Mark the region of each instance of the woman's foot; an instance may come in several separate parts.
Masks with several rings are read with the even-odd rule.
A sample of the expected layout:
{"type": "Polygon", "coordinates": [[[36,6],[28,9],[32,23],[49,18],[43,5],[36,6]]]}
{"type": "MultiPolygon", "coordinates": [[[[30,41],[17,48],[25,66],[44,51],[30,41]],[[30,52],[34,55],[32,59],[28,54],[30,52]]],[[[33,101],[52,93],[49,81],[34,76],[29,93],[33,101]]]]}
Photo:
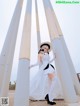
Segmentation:
{"type": "Polygon", "coordinates": [[[54,102],[48,101],[47,103],[51,105],[56,105],[56,103],[54,102]]]}
{"type": "Polygon", "coordinates": [[[47,103],[51,105],[56,105],[56,103],[51,101],[49,101],[49,98],[48,93],[45,98],[46,101],[47,99],[47,103]]]}

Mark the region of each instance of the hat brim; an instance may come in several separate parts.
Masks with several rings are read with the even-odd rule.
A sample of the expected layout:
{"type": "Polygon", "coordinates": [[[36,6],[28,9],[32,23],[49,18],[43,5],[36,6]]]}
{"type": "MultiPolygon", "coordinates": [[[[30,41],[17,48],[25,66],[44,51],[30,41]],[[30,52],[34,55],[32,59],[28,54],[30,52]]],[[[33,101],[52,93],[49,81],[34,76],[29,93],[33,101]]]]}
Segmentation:
{"type": "Polygon", "coordinates": [[[49,50],[50,53],[51,49],[51,43],[49,42],[43,42],[42,44],[41,42],[40,48],[45,45],[49,46],[50,47],[49,50]]]}

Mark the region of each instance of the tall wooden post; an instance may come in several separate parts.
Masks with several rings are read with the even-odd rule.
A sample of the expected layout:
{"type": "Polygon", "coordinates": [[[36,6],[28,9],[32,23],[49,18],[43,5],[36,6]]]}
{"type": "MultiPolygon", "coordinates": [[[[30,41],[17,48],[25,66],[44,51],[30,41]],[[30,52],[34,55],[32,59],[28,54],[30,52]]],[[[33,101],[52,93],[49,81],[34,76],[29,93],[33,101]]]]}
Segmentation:
{"type": "Polygon", "coordinates": [[[11,73],[12,66],[14,54],[16,42],[18,29],[20,18],[22,8],[23,0],[18,0],[14,13],[12,18],[11,23],[9,27],[9,29],[4,43],[0,58],[0,96],[4,96],[4,97],[8,96],[9,85],[11,73]]]}
{"type": "Polygon", "coordinates": [[[20,51],[19,63],[18,68],[18,73],[17,77],[16,88],[14,102],[14,106],[29,106],[29,80],[30,72],[29,68],[30,62],[30,47],[31,33],[31,14],[32,0],[28,0],[27,3],[26,11],[25,16],[24,24],[23,29],[22,39],[20,51]]]}
{"type": "Polygon", "coordinates": [[[38,46],[38,50],[39,50],[41,42],[40,33],[39,20],[38,13],[37,0],[35,0],[36,13],[36,22],[37,32],[37,36],[38,46]]]}
{"type": "MultiPolygon", "coordinates": [[[[74,66],[73,65],[68,49],[67,49],[66,43],[65,43],[64,37],[60,27],[54,11],[50,2],[50,0],[48,1],[49,3],[47,3],[47,6],[49,6],[50,8],[47,8],[50,9],[52,15],[52,18],[51,18],[52,19],[51,22],[53,22],[55,26],[56,29],[56,31],[54,32],[51,31],[52,33],[55,33],[57,31],[56,35],[57,35],[57,37],[59,37],[63,46],[64,52],[65,52],[66,58],[71,75],[71,76],[73,80],[74,86],[75,86],[75,90],[76,90],[76,92],[77,94],[80,95],[80,85],[76,73],[74,66]]],[[[51,26],[51,28],[49,30],[53,30],[54,29],[55,30],[54,28],[51,26]],[[52,28],[52,29],[51,28],[52,28]]],[[[51,33],[51,39],[53,39],[53,37],[51,33]]],[[[54,38],[56,38],[56,36],[54,36],[54,38]]]]}
{"type": "Polygon", "coordinates": [[[52,43],[53,48],[56,54],[56,59],[55,61],[57,70],[58,70],[59,77],[62,85],[64,96],[65,102],[67,102],[69,106],[69,103],[74,104],[77,102],[78,102],[76,94],[74,87],[73,81],[72,78],[70,71],[70,70],[66,57],[63,46],[61,40],[62,35],[63,35],[58,23],[56,18],[55,17],[55,13],[54,13],[51,5],[50,0],[43,0],[45,12],[48,25],[48,27],[52,43]]]}

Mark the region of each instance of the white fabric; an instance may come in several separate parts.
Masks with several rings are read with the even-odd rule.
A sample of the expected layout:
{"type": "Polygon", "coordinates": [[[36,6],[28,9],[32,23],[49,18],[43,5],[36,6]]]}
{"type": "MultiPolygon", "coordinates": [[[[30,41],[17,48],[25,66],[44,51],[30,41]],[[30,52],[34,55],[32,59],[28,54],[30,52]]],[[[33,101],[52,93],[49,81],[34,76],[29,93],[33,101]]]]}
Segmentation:
{"type": "Polygon", "coordinates": [[[53,101],[55,98],[59,97],[63,97],[63,95],[61,85],[59,81],[58,77],[55,76],[55,78],[53,78],[49,92],[49,101],[53,101]]]}
{"type": "Polygon", "coordinates": [[[53,97],[53,99],[61,94],[61,92],[60,87],[61,89],[59,82],[58,83],[57,73],[56,75],[55,71],[51,66],[50,64],[49,67],[49,68],[45,70],[44,69],[47,65],[48,64],[49,64],[50,59],[49,54],[45,53],[47,54],[44,54],[41,65],[38,72],[31,81],[30,84],[30,99],[35,100],[44,100],[44,99],[47,93],[48,95],[50,92],[50,97],[51,101],[53,97]],[[55,73],[55,76],[53,80],[51,81],[48,76],[49,73],[55,73]],[[58,92],[57,94],[55,93],[58,92]]]}

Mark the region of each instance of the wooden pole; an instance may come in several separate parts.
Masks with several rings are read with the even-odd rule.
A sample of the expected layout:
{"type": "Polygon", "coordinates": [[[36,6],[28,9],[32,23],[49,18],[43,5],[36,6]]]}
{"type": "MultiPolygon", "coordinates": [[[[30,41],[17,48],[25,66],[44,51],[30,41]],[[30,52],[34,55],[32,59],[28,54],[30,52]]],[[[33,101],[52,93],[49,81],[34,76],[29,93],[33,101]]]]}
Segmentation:
{"type": "Polygon", "coordinates": [[[39,50],[41,42],[40,33],[39,20],[38,13],[37,0],[35,0],[36,13],[36,22],[37,32],[37,36],[38,46],[38,50],[39,50]]]}
{"type": "Polygon", "coordinates": [[[15,96],[14,101],[14,106],[29,106],[29,80],[30,72],[29,68],[30,62],[30,47],[31,33],[31,14],[32,0],[28,0],[27,3],[26,11],[25,16],[24,24],[23,29],[22,40],[21,42],[20,55],[19,59],[18,72],[16,86],[15,96]]]}
{"type": "Polygon", "coordinates": [[[66,59],[65,53],[61,42],[60,39],[61,36],[63,35],[61,30],[57,21],[57,19],[55,19],[55,15],[52,9],[52,7],[50,1],[51,0],[43,0],[45,12],[48,25],[48,27],[52,43],[53,48],[56,54],[56,61],[55,59],[56,66],[57,70],[58,68],[58,73],[60,77],[60,80],[62,85],[64,96],[65,102],[74,104],[74,103],[78,102],[77,99],[76,93],[74,87],[71,74],[70,71],[67,60],[66,59]]]}
{"type": "Polygon", "coordinates": [[[0,96],[4,96],[4,97],[8,96],[9,85],[11,73],[12,66],[14,54],[16,42],[18,29],[20,18],[22,8],[23,0],[18,0],[14,13],[12,18],[11,23],[9,27],[9,29],[4,43],[0,58],[0,86],[1,90],[0,88],[1,92],[0,90],[0,96]]]}

